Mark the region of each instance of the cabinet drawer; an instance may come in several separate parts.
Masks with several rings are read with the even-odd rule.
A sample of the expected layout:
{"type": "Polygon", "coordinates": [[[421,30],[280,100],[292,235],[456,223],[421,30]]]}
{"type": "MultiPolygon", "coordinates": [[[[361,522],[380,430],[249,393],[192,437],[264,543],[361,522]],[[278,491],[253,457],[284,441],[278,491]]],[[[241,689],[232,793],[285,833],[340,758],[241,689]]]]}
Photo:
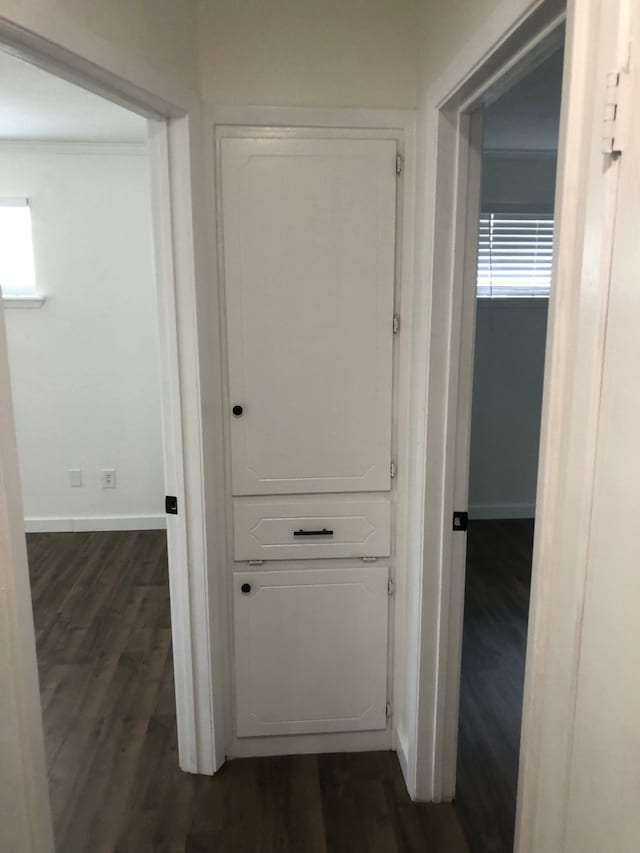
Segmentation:
{"type": "Polygon", "coordinates": [[[277,735],[382,729],[386,727],[388,596],[388,568],[372,564],[355,569],[323,570],[314,569],[236,573],[233,579],[237,736],[277,735]]]}
{"type": "Polygon", "coordinates": [[[345,496],[321,500],[312,497],[286,501],[267,499],[239,499],[234,502],[235,536],[235,560],[276,560],[320,558],[383,557],[390,555],[390,502],[387,497],[355,499],[345,496]]]}

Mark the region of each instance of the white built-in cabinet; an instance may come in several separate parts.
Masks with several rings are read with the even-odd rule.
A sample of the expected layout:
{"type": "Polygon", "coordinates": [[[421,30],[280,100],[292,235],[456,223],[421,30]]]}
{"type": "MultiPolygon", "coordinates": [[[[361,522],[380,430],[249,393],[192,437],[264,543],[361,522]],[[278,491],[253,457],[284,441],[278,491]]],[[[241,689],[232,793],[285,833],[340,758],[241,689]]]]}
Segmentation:
{"type": "Polygon", "coordinates": [[[375,729],[385,728],[386,664],[387,652],[388,568],[371,565],[354,569],[332,569],[294,568],[283,571],[237,572],[234,577],[237,732],[239,736],[375,729]]]}
{"type": "Polygon", "coordinates": [[[392,519],[391,506],[393,330],[396,225],[396,140],[374,135],[235,129],[218,137],[220,240],[225,299],[228,367],[230,481],[233,500],[233,659],[237,737],[385,729],[386,725],[389,591],[392,519]]]}

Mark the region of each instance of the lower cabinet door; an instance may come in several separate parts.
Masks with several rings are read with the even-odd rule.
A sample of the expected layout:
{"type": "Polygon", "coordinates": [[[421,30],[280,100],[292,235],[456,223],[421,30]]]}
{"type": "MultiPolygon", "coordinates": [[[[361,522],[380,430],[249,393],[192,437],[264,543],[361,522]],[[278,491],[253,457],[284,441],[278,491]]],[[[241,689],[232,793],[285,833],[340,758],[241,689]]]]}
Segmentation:
{"type": "Polygon", "coordinates": [[[237,736],[274,735],[384,729],[386,725],[387,675],[388,568],[375,565],[352,569],[310,569],[233,573],[237,736]]]}

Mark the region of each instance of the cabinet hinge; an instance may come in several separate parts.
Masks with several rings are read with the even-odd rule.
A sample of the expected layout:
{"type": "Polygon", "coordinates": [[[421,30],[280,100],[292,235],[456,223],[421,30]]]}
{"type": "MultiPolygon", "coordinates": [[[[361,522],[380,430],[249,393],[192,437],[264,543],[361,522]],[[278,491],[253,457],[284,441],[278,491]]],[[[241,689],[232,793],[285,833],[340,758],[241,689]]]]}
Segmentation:
{"type": "Polygon", "coordinates": [[[264,560],[249,560],[248,563],[251,566],[258,566],[263,565],[264,560]]]}
{"type": "Polygon", "coordinates": [[[387,720],[391,719],[392,709],[391,702],[387,702],[386,704],[385,711],[385,715],[387,720]]]}
{"type": "Polygon", "coordinates": [[[396,335],[399,333],[400,329],[400,315],[396,313],[396,314],[393,315],[393,322],[392,324],[393,334],[396,335]]]}
{"type": "Polygon", "coordinates": [[[628,98],[629,90],[629,72],[623,69],[607,72],[605,111],[603,129],[603,154],[616,155],[622,153],[625,143],[626,128],[629,112],[628,98]]]}
{"type": "Polygon", "coordinates": [[[396,175],[401,175],[403,170],[403,166],[404,160],[403,155],[397,152],[395,162],[395,169],[396,175]]]}
{"type": "Polygon", "coordinates": [[[395,581],[391,578],[389,578],[387,588],[388,586],[388,594],[389,596],[393,596],[395,591],[395,581]]]}
{"type": "Polygon", "coordinates": [[[373,556],[363,556],[362,559],[363,562],[372,563],[377,561],[377,557],[373,556]]]}
{"type": "Polygon", "coordinates": [[[397,472],[396,463],[392,461],[390,464],[390,478],[395,480],[397,472]]]}

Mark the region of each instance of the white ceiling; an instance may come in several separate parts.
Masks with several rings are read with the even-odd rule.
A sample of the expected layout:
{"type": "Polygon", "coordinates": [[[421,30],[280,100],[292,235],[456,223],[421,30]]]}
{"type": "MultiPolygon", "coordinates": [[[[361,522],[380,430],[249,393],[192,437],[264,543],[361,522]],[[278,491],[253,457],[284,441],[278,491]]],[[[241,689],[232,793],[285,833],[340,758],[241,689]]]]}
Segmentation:
{"type": "Polygon", "coordinates": [[[145,142],[147,137],[145,119],[98,96],[8,54],[0,50],[0,140],[88,141],[93,142],[145,142]]]}
{"type": "Polygon", "coordinates": [[[520,151],[557,151],[558,141],[563,59],[563,53],[560,49],[485,110],[483,148],[491,150],[520,151]]]}

